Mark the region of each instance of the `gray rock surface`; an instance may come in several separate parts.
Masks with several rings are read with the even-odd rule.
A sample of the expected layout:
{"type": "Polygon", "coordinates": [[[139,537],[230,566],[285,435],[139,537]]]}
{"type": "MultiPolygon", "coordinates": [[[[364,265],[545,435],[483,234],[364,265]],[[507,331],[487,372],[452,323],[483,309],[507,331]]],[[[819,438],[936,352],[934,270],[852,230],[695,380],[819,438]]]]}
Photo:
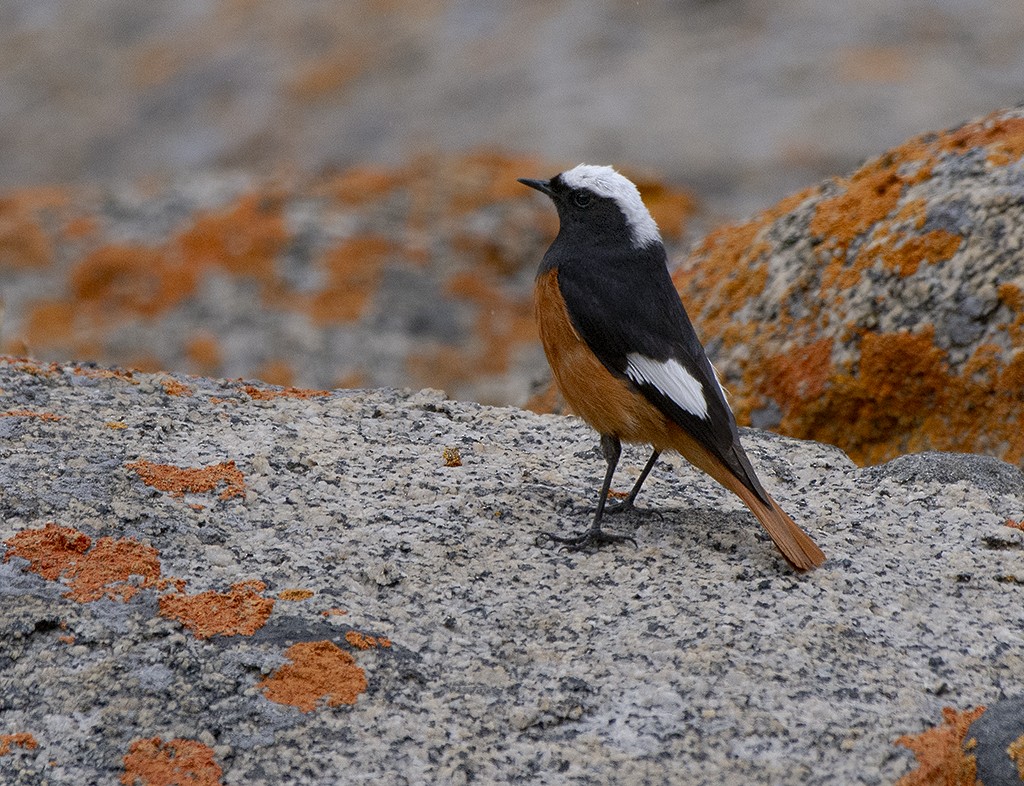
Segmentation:
{"type": "MultiPolygon", "coordinates": [[[[944,704],[964,708],[1019,694],[1024,640],[1023,532],[1004,523],[1024,513],[1024,478],[1016,468],[966,455],[909,456],[885,466],[860,471],[838,449],[751,430],[743,434],[752,460],[779,502],[816,537],[830,561],[807,576],[792,574],[741,504],[676,458],[654,472],[640,501],[646,511],[613,524],[636,535],[638,546],[574,555],[537,544],[541,532],[576,530],[587,523],[602,470],[594,436],[579,420],[450,401],[431,391],[338,391],[326,396],[265,398],[273,389],[201,378],[105,374],[99,369],[0,363],[0,535],[8,557],[0,565],[0,729],[32,735],[38,747],[17,747],[0,759],[0,782],[14,784],[116,783],[136,742],[150,738],[196,740],[215,760],[222,784],[467,783],[889,784],[913,768],[912,755],[893,740],[937,723],[944,704]],[[50,523],[100,538],[133,539],[155,550],[163,577],[189,595],[262,580],[275,607],[254,635],[201,637],[160,610],[176,588],[137,578],[134,596],[81,602],[68,597],[80,575],[47,580],[11,552],[21,537],[50,523]],[[352,656],[368,682],[353,704],[321,702],[308,712],[270,699],[259,683],[288,665],[292,644],[331,640],[352,656]],[[232,461],[245,480],[241,496],[222,485],[177,496],[144,483],[137,461],[199,469],[232,461]],[[391,646],[353,647],[352,632],[389,639],[391,646]],[[446,466],[444,448],[458,448],[462,466],[446,466]]],[[[616,486],[626,489],[646,456],[632,449],[616,486]]]]}

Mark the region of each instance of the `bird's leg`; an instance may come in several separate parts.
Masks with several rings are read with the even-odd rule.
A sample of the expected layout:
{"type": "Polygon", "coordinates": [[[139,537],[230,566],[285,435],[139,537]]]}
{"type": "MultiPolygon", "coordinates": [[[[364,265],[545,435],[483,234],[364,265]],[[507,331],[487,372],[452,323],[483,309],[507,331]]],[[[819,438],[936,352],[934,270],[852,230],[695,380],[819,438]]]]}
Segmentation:
{"type": "Polygon", "coordinates": [[[605,514],[615,514],[629,511],[634,509],[634,502],[643,484],[654,466],[660,455],[660,451],[654,450],[651,455],[629,494],[625,499],[617,503],[609,503],[606,507],[605,514]]]}
{"type": "Polygon", "coordinates": [[[601,444],[602,452],[607,462],[607,468],[596,512],[590,528],[582,534],[572,537],[562,537],[548,534],[547,538],[571,550],[580,550],[592,546],[598,547],[610,543],[631,542],[636,546],[635,540],[629,536],[611,534],[602,530],[601,524],[611,483],[621,452],[621,444],[619,439],[612,435],[601,435],[601,444]]]}

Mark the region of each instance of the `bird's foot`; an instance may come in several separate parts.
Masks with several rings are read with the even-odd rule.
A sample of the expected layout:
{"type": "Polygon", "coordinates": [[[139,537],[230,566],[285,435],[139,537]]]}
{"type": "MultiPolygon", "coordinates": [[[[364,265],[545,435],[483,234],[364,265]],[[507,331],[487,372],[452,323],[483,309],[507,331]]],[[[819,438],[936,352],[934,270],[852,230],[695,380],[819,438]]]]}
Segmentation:
{"type": "Polygon", "coordinates": [[[617,514],[637,512],[641,512],[641,509],[636,507],[632,499],[628,497],[618,502],[608,502],[605,507],[603,513],[606,514],[617,514]]]}
{"type": "Polygon", "coordinates": [[[609,533],[599,528],[591,528],[579,535],[570,537],[564,537],[548,533],[541,535],[541,539],[558,544],[567,551],[580,551],[592,548],[597,549],[605,545],[628,542],[637,547],[636,540],[631,536],[609,533]]]}

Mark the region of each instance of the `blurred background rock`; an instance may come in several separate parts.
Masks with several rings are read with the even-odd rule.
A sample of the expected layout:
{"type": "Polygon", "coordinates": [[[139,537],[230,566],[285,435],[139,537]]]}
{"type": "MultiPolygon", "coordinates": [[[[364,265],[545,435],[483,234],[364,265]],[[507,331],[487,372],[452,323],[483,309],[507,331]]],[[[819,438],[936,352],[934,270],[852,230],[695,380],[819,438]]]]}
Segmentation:
{"type": "Polygon", "coordinates": [[[803,0],[676,0],[499,3],[488,0],[293,2],[261,0],[6,0],[0,7],[0,351],[50,360],[68,358],[318,387],[341,385],[430,385],[488,403],[522,404],[543,387],[546,370],[531,327],[530,286],[534,268],[557,226],[548,204],[514,183],[516,176],[548,175],[581,161],[613,163],[639,181],[676,255],[722,220],[738,219],[925,130],[940,129],[1021,100],[1024,83],[1024,5],[1017,0],[820,3],[803,0]]]}

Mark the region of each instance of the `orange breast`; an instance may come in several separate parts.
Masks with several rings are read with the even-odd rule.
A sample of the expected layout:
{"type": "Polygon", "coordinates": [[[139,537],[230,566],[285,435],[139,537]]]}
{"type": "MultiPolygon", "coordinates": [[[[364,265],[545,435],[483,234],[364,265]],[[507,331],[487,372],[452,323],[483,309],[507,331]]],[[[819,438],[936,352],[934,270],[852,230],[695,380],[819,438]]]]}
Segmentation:
{"type": "Polygon", "coordinates": [[[670,426],[667,418],[627,381],[612,375],[574,330],[557,283],[557,271],[551,270],[537,279],[535,290],[535,307],[541,340],[557,386],[571,409],[600,433],[615,436],[626,442],[648,443],[660,450],[671,447],[670,426]]]}

